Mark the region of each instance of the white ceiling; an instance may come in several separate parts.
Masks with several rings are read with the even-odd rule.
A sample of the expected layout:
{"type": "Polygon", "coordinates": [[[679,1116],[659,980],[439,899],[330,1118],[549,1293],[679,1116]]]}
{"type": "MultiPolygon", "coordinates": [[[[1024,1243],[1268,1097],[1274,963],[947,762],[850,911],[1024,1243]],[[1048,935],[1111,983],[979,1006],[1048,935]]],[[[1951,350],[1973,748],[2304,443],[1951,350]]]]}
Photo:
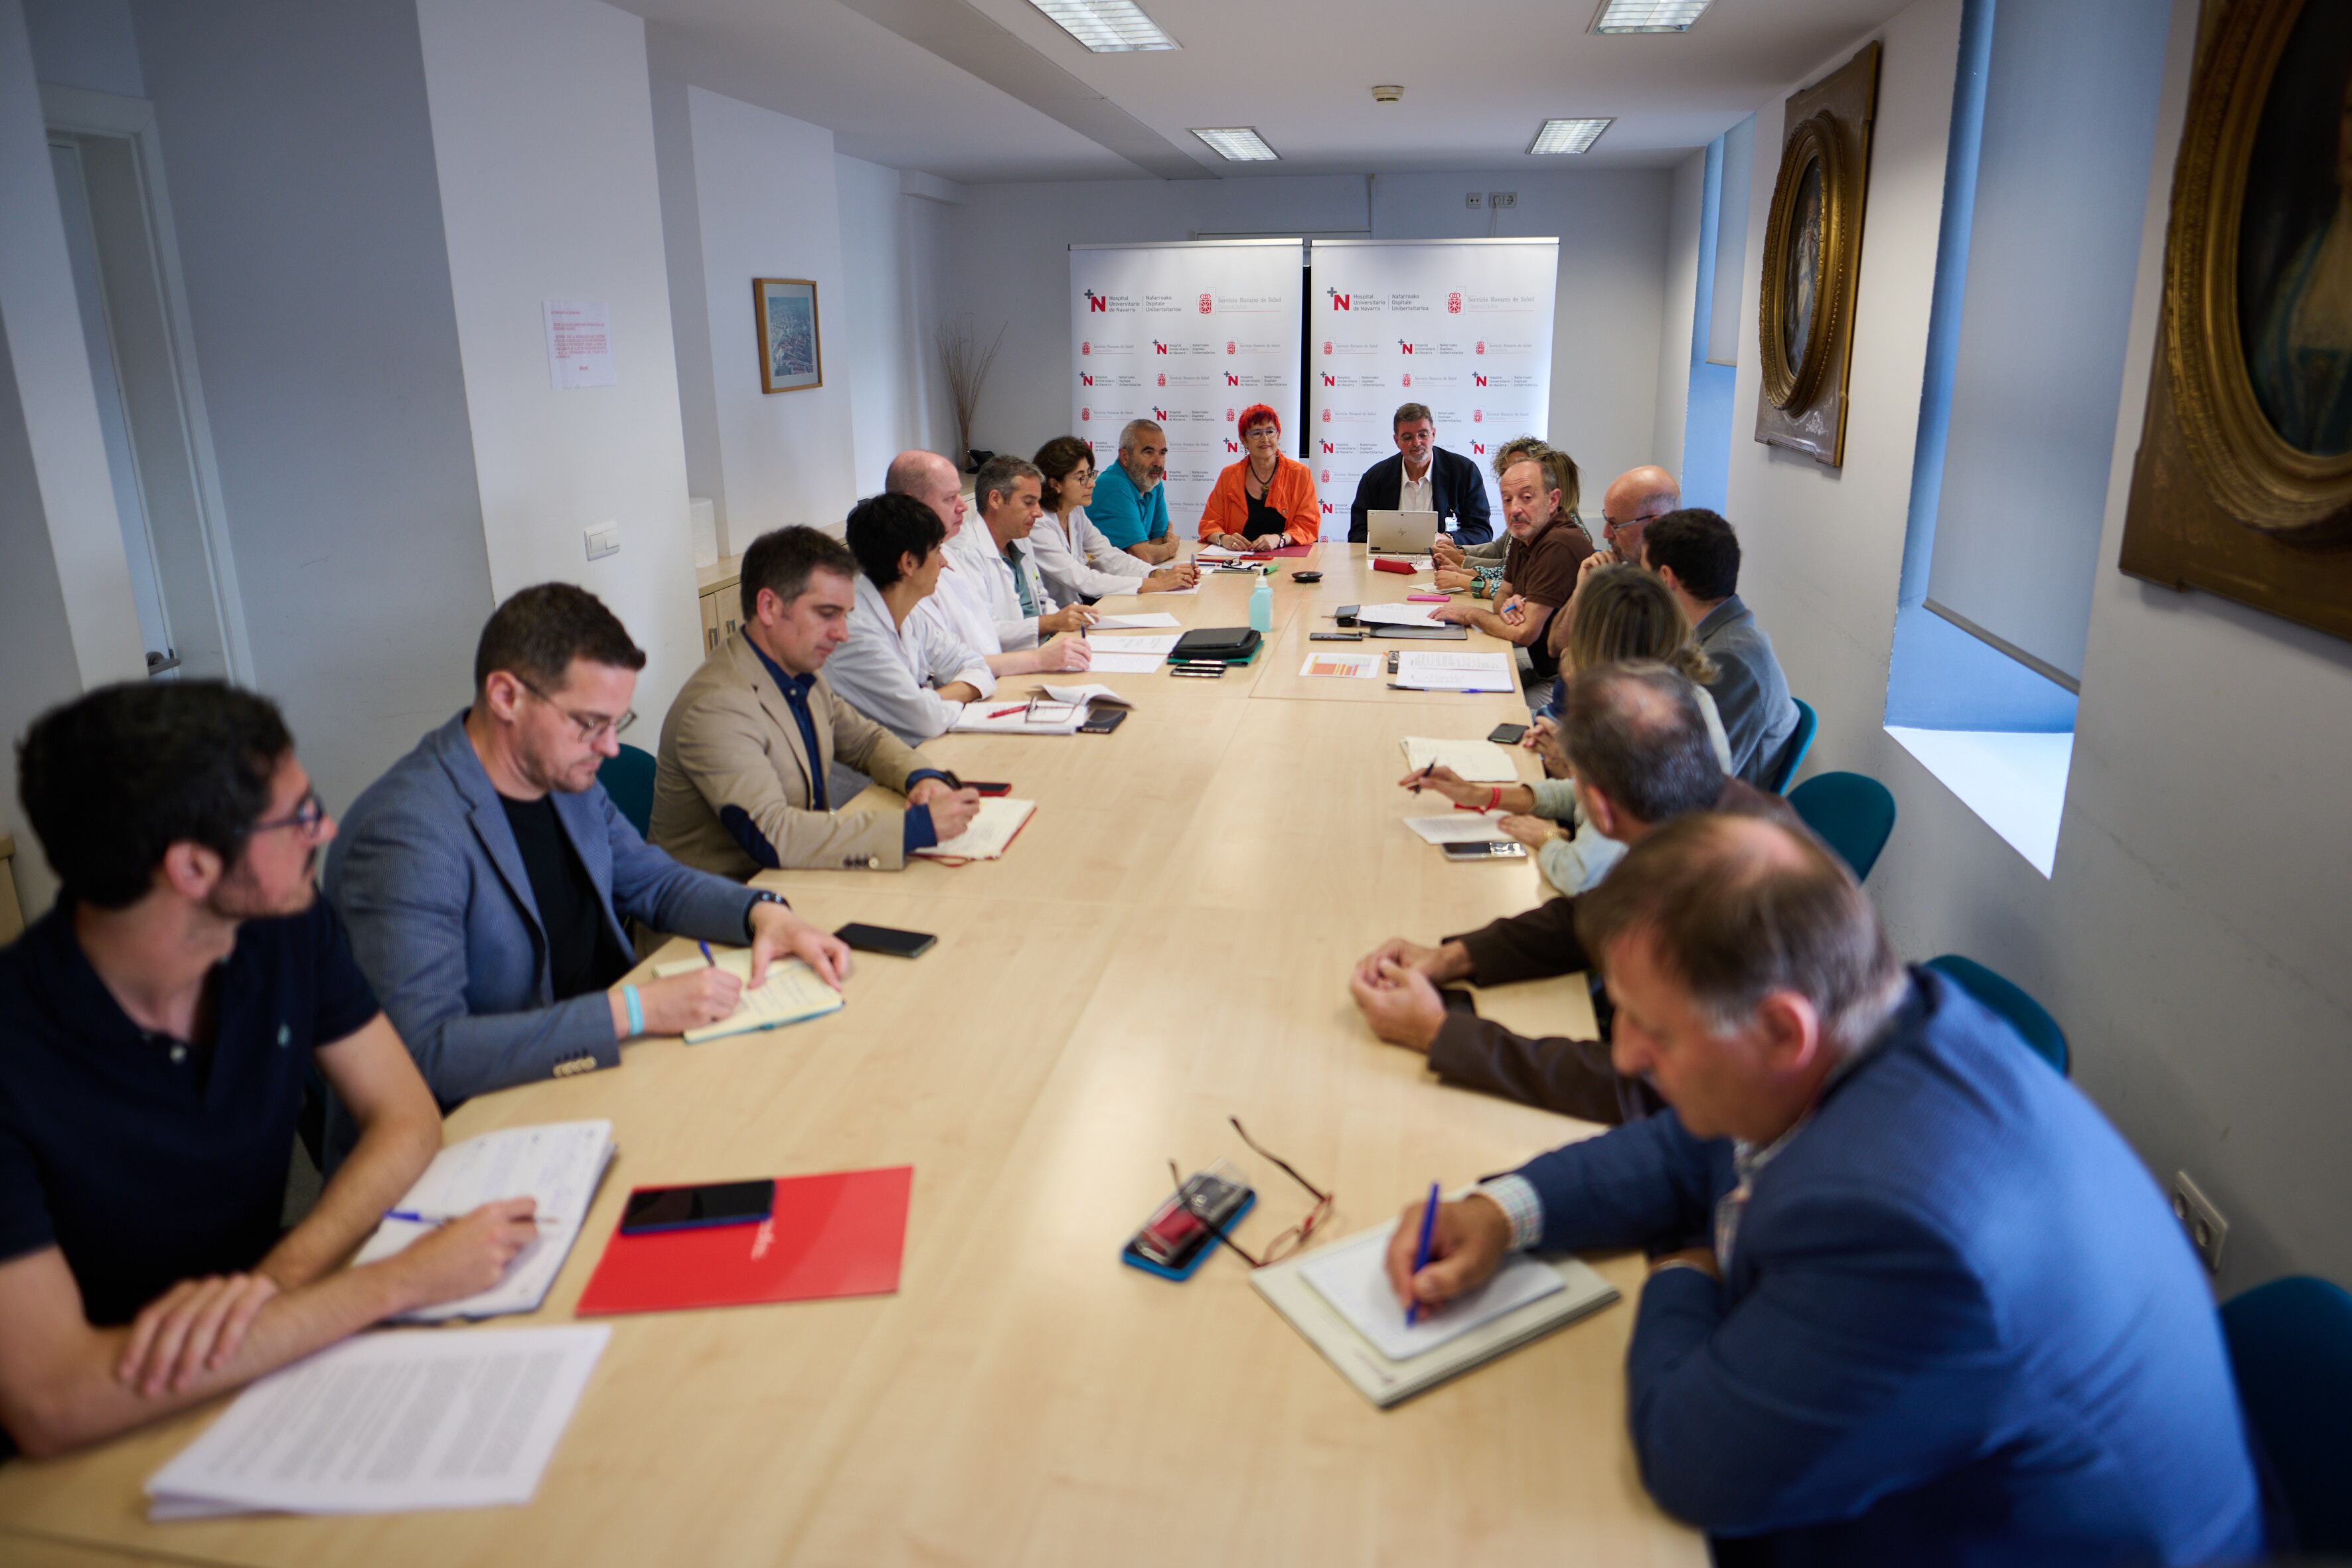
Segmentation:
{"type": "Polygon", "coordinates": [[[1182,44],[1177,52],[1091,55],[1023,0],[619,0],[648,21],[656,62],[684,79],[831,128],[843,153],[964,182],[1149,177],[1138,156],[1158,171],[1211,175],[1664,166],[1712,140],[1771,94],[1901,8],[1907,0],[1717,0],[1688,34],[1601,37],[1587,31],[1594,0],[1141,0],[1147,12],[1182,44]],[[1575,159],[1528,157],[1524,150],[1544,117],[1605,114],[1618,119],[1590,154],[1575,159]],[[1255,125],[1283,156],[1279,163],[1225,165],[1188,133],[1190,126],[1255,125]],[[1402,103],[1376,105],[1369,88],[1388,81],[1405,85],[1402,103]]]}

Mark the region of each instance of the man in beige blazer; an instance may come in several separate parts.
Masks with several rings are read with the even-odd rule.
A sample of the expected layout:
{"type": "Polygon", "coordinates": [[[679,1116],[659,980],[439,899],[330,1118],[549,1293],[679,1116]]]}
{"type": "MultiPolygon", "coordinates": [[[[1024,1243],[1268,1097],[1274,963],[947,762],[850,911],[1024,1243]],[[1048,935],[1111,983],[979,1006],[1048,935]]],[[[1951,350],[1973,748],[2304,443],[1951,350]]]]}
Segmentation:
{"type": "Polygon", "coordinates": [[[740,629],[716,649],[681,689],[663,725],[649,837],[686,866],[740,879],[765,868],[900,869],[908,855],[960,835],[978,809],[978,795],[943,771],[927,767],[914,751],[838,697],[819,673],[828,656],[847,638],[858,566],[846,546],[813,528],[793,527],[764,533],[743,554],[740,575],[743,615],[740,629]],[[908,798],[904,811],[842,813],[829,798],[828,768],[836,758],[908,798]]]}

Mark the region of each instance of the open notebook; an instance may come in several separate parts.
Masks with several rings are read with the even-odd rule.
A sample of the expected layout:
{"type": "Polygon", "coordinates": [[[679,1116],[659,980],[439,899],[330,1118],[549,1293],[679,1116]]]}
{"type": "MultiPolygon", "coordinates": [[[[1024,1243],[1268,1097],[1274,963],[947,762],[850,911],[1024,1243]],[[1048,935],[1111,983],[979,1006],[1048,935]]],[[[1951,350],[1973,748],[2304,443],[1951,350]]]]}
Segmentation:
{"type": "MultiPolygon", "coordinates": [[[[803,961],[796,958],[772,962],[761,986],[749,986],[750,949],[726,948],[714,952],[718,964],[747,983],[735,1011],[723,1020],[685,1032],[683,1038],[691,1044],[782,1026],[838,1011],[845,1003],[842,994],[826,984],[803,961]]],[[[663,979],[705,967],[705,961],[698,955],[656,964],[656,974],[663,979]]]]}
{"type": "Polygon", "coordinates": [[[1005,797],[984,797],[979,803],[978,812],[961,833],[938,845],[913,851],[918,856],[951,863],[1000,858],[1035,810],[1035,802],[1005,797]]]}
{"type": "Polygon", "coordinates": [[[1388,1407],[1619,1300],[1617,1289],[1576,1258],[1515,1255],[1482,1289],[1408,1328],[1385,1279],[1384,1259],[1393,1221],[1251,1273],[1251,1283],[1358,1391],[1378,1406],[1388,1407]]]}
{"type": "Polygon", "coordinates": [[[1473,783],[1517,784],[1520,776],[1511,754],[1500,746],[1484,740],[1449,740],[1423,737],[1404,737],[1402,742],[1410,770],[1419,772],[1433,764],[1449,768],[1459,779],[1473,783]]]}
{"type": "MultiPolygon", "coordinates": [[[[507,1129],[465,1140],[442,1149],[395,1206],[399,1212],[453,1218],[491,1201],[528,1195],[537,1201],[539,1237],[513,1259],[498,1285],[473,1296],[404,1314],[402,1321],[426,1321],[529,1312],[539,1308],[576,1238],[597,1186],[614,1152],[611,1121],[599,1120],[541,1124],[507,1129]]],[[[368,1264],[396,1254],[435,1228],[433,1225],[387,1217],[364,1244],[354,1261],[368,1264]]]]}

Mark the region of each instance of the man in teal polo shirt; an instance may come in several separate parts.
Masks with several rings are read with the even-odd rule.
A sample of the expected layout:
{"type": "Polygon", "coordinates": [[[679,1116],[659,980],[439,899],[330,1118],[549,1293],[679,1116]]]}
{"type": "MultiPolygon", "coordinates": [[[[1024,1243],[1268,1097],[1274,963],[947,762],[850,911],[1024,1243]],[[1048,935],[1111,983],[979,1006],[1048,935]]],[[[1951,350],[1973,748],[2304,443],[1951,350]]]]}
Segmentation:
{"type": "Polygon", "coordinates": [[[1161,426],[1149,419],[1130,420],[1121,431],[1118,461],[1103,468],[1086,515],[1115,545],[1154,565],[1175,559],[1179,552],[1178,542],[1170,531],[1164,483],[1167,439],[1161,426]]]}

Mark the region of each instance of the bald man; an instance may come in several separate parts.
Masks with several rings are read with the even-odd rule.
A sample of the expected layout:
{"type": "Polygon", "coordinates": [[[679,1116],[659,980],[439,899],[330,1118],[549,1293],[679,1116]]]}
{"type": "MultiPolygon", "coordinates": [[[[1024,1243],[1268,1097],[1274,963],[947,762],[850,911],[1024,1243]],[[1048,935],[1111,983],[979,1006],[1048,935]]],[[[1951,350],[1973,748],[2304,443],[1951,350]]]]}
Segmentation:
{"type": "MultiPolygon", "coordinates": [[[[1642,565],[1644,531],[1648,523],[1681,508],[1680,489],[1675,477],[1661,467],[1647,465],[1627,470],[1611,483],[1602,500],[1602,548],[1586,558],[1579,569],[1578,586],[1604,566],[1622,563],[1642,565]]],[[[1554,618],[1549,633],[1549,650],[1555,660],[1566,646],[1569,631],[1573,623],[1574,597],[1554,618]]]]}
{"type": "MultiPolygon", "coordinates": [[[[1026,648],[1007,649],[1003,645],[987,586],[957,563],[958,551],[949,547],[936,590],[918,605],[914,614],[932,619],[980,656],[997,678],[1034,673],[1082,670],[1089,666],[1090,649],[1082,637],[1063,633],[1026,648]]],[[[886,472],[885,493],[908,495],[929,507],[941,521],[950,546],[964,525],[969,510],[957,469],[948,458],[927,450],[908,450],[896,456],[886,472]]]]}

